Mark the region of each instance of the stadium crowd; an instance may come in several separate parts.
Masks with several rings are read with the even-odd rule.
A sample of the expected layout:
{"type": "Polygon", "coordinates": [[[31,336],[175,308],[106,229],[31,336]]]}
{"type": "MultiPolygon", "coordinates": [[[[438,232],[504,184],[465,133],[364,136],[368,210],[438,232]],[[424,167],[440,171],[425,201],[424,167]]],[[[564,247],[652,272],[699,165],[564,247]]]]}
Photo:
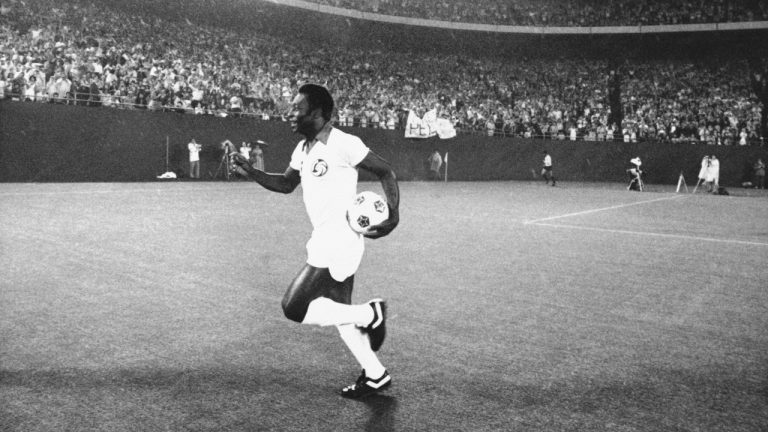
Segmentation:
{"type": "Polygon", "coordinates": [[[768,20],[768,3],[757,0],[717,0],[705,1],[681,0],[520,0],[366,0],[308,0],[317,3],[342,8],[389,15],[446,21],[518,26],[617,26],[658,25],[758,21],[768,20]]]}
{"type": "Polygon", "coordinates": [[[333,93],[338,105],[337,122],[341,125],[403,129],[409,110],[420,116],[435,108],[439,117],[450,119],[457,130],[494,135],[564,139],[704,141],[714,144],[743,144],[759,142],[760,104],[751,91],[746,62],[695,64],[682,61],[626,62],[614,68],[621,74],[621,103],[624,114],[621,124],[610,123],[611,113],[607,100],[611,69],[605,61],[581,59],[518,59],[514,61],[424,54],[407,58],[397,53],[312,45],[262,34],[241,34],[234,30],[117,11],[87,1],[19,0],[4,3],[0,20],[0,96],[29,101],[224,116],[250,116],[283,121],[296,88],[306,82],[324,83],[333,93]]]}

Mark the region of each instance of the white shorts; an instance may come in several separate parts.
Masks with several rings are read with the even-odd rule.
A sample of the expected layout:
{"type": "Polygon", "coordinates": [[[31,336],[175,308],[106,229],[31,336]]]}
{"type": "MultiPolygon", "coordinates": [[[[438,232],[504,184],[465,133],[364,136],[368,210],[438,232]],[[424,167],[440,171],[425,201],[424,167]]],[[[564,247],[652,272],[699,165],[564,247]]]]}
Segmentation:
{"type": "Polygon", "coordinates": [[[322,227],[313,231],[311,238],[306,244],[307,254],[307,264],[319,268],[328,268],[333,279],[340,282],[355,274],[361,262],[364,250],[364,240],[363,236],[353,231],[347,224],[336,227],[322,227]]]}

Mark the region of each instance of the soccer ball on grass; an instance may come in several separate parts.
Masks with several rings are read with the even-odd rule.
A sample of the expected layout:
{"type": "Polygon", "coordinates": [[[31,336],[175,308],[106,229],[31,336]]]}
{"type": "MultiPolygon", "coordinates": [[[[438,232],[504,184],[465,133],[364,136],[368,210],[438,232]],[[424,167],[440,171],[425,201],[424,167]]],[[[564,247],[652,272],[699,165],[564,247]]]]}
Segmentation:
{"type": "Polygon", "coordinates": [[[347,219],[351,228],[358,233],[363,233],[370,227],[379,224],[388,219],[389,215],[389,209],[386,200],[376,193],[369,191],[365,191],[357,194],[351,205],[347,208],[347,219]]]}

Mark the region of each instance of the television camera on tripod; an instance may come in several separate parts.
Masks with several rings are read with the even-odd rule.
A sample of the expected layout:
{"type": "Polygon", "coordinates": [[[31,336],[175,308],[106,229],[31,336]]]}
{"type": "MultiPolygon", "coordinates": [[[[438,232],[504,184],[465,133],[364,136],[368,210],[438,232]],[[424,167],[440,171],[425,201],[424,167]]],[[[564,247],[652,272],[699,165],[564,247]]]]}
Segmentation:
{"type": "Polygon", "coordinates": [[[222,175],[225,180],[229,181],[234,173],[235,173],[231,154],[238,151],[234,143],[228,140],[224,140],[220,145],[220,149],[222,150],[222,154],[219,165],[213,177],[215,179],[222,175]]]}

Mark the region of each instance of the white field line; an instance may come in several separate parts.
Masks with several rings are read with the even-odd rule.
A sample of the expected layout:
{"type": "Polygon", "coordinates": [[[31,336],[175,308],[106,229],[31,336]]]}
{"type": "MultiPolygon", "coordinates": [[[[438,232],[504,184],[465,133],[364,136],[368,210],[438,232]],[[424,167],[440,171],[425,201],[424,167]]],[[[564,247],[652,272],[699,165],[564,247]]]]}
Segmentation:
{"type": "Polygon", "coordinates": [[[722,243],[739,245],[758,246],[768,247],[768,243],[764,242],[728,239],[724,239],[687,235],[660,233],[637,231],[601,228],[541,222],[531,222],[527,224],[558,228],[594,231],[615,234],[621,234],[678,239],[722,243]]]}
{"type": "Polygon", "coordinates": [[[672,196],[643,201],[623,204],[607,207],[587,210],[579,212],[570,213],[532,220],[525,221],[524,224],[538,224],[542,222],[565,218],[575,216],[588,214],[611,210],[646,204],[656,202],[687,197],[684,195],[674,195],[672,196]]]}

